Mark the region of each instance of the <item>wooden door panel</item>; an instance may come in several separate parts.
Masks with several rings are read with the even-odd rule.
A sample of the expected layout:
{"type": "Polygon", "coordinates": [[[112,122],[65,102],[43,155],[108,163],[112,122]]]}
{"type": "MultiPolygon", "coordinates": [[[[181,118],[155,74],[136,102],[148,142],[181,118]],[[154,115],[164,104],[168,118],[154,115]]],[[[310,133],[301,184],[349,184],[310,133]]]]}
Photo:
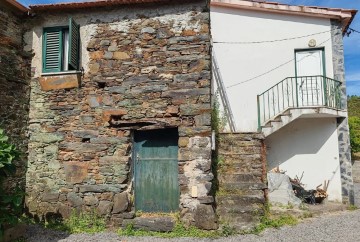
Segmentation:
{"type": "Polygon", "coordinates": [[[167,129],[165,130],[139,131],[135,133],[135,152],[134,156],[135,166],[135,206],[136,210],[140,210],[146,212],[169,212],[178,210],[179,202],[178,168],[178,163],[177,159],[178,153],[178,133],[176,129],[167,129]]]}

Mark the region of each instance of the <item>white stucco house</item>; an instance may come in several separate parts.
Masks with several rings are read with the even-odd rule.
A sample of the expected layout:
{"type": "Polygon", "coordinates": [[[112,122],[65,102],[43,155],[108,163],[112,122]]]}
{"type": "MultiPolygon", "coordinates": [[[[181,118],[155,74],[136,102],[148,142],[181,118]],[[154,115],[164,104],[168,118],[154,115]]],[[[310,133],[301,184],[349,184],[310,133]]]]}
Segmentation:
{"type": "Polygon", "coordinates": [[[213,46],[213,70],[215,91],[219,91],[224,110],[229,121],[228,132],[263,132],[266,138],[268,170],[278,166],[291,177],[304,175],[302,181],[308,189],[314,189],[326,180],[330,181],[328,189],[329,200],[352,203],[353,197],[352,171],[348,130],[344,68],[343,37],[356,13],[356,10],[326,8],[309,6],[294,6],[271,2],[261,1],[225,0],[211,0],[211,26],[213,46]]]}

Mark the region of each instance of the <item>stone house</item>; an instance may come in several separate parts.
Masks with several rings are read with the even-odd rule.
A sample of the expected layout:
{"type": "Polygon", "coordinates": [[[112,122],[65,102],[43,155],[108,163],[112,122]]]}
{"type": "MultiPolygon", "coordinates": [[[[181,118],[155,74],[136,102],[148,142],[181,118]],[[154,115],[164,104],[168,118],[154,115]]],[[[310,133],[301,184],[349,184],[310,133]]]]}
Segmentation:
{"type": "Polygon", "coordinates": [[[347,102],[344,64],[343,37],[356,14],[357,10],[302,6],[295,6],[271,2],[220,0],[211,0],[211,28],[212,32],[214,73],[230,123],[228,129],[237,132],[262,132],[265,137],[268,170],[278,167],[291,177],[301,177],[306,189],[315,189],[319,184],[324,184],[324,180],[329,181],[328,192],[330,201],[353,203],[354,199],[347,113],[347,102]],[[228,28],[222,27],[225,21],[228,28]]]}
{"type": "Polygon", "coordinates": [[[277,166],[287,170],[292,176],[304,172],[304,181],[309,185],[318,185],[318,180],[330,180],[329,194],[333,200],[352,203],[352,183],[347,121],[342,38],[356,12],[352,10],[289,6],[281,4],[246,1],[211,1],[210,8],[207,0],[157,0],[97,1],[41,5],[34,5],[27,9],[13,0],[0,1],[0,21],[5,27],[0,30],[0,62],[0,85],[1,89],[0,125],[5,126],[24,155],[19,167],[27,161],[27,170],[21,169],[18,176],[27,193],[25,204],[28,212],[41,218],[55,216],[68,217],[72,211],[95,211],[116,227],[132,223],[139,227],[148,228],[155,224],[155,230],[170,231],[174,223],[170,217],[135,218],[135,211],[158,213],[178,212],[183,223],[205,229],[217,229],[219,225],[215,210],[222,221],[238,228],[245,228],[257,222],[266,198],[266,166],[270,169],[277,166]],[[212,149],[215,145],[211,128],[211,89],[219,88],[229,122],[229,133],[220,134],[218,153],[224,158],[221,167],[216,161],[212,162],[212,149]],[[271,72],[259,82],[246,81],[258,73],[266,72],[277,61],[288,61],[271,72]],[[295,86],[293,91],[282,92],[269,88],[285,78],[285,89],[295,86]],[[280,45],[251,45],[247,42],[263,42],[291,38],[280,45]],[[314,57],[303,65],[298,60],[307,60],[308,56],[314,57]],[[297,100],[296,105],[292,98],[311,97],[297,100]],[[241,31],[228,31],[230,27],[241,31]],[[272,102],[264,103],[271,96],[272,102]],[[234,87],[225,89],[221,85],[234,87]]]}
{"type": "Polygon", "coordinates": [[[41,5],[30,6],[31,13],[27,19],[24,51],[33,53],[32,67],[29,120],[28,169],[26,175],[26,206],[31,213],[40,217],[58,214],[67,218],[73,209],[84,211],[95,210],[116,226],[123,225],[134,219],[135,211],[152,212],[180,212],[183,223],[192,224],[204,229],[217,229],[217,224],[211,192],[213,176],[211,169],[210,40],[208,3],[204,0],[182,1],[150,0],[103,1],[41,5]]]}

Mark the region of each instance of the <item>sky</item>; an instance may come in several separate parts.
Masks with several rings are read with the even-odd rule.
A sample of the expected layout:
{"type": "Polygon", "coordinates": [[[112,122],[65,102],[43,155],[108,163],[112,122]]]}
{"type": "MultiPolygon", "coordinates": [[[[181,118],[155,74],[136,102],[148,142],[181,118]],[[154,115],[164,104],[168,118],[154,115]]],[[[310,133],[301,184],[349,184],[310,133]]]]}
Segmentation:
{"type": "MultiPolygon", "coordinates": [[[[345,65],[347,88],[347,95],[356,95],[360,96],[360,33],[353,32],[349,37],[344,37],[345,61],[345,65]]],[[[270,0],[287,4],[294,5],[322,6],[325,7],[342,8],[355,9],[360,10],[360,1],[360,0],[270,0]]],[[[83,0],[17,0],[26,6],[33,4],[44,4],[48,3],[69,2],[80,2],[83,0]]],[[[350,27],[360,32],[360,11],[359,12],[353,21],[350,27]]]]}

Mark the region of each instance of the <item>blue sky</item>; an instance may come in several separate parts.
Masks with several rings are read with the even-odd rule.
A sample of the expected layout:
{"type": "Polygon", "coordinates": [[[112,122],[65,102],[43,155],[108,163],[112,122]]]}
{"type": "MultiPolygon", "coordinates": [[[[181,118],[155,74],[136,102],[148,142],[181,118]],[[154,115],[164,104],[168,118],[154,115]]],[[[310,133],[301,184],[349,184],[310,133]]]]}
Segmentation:
{"type": "MultiPolygon", "coordinates": [[[[345,53],[345,65],[346,71],[347,89],[348,95],[360,95],[360,33],[353,33],[348,37],[344,37],[345,53]]],[[[360,0],[271,0],[287,4],[298,5],[319,6],[339,8],[360,9],[360,0]]],[[[73,2],[77,1],[80,2],[83,0],[17,0],[26,6],[32,4],[43,4],[47,3],[68,2],[73,2]]],[[[360,12],[359,12],[350,27],[360,32],[360,12]]]]}

